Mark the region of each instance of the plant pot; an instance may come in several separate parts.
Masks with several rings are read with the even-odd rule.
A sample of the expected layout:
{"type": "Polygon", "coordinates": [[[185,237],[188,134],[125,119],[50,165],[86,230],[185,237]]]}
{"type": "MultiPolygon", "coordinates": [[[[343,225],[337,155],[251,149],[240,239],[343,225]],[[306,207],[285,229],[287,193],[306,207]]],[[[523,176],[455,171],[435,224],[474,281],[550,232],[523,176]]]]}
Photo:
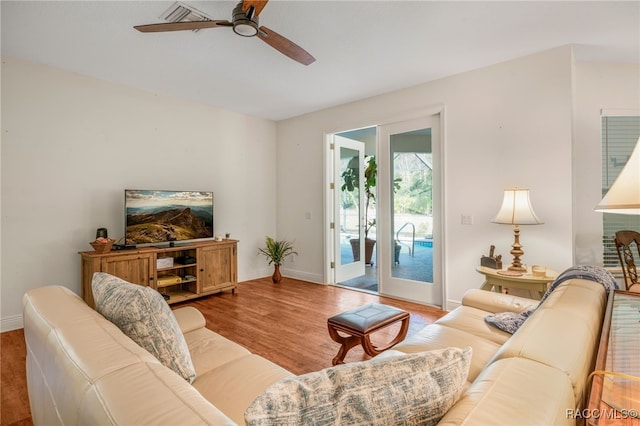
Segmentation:
{"type": "MultiPolygon", "coordinates": [[[[373,250],[376,242],[376,240],[365,238],[365,264],[369,264],[369,265],[373,266],[372,259],[373,250]]],[[[353,257],[356,262],[360,260],[359,255],[360,251],[359,246],[359,239],[351,239],[350,241],[352,248],[353,257]]]]}
{"type": "Polygon", "coordinates": [[[275,266],[274,264],[274,272],[272,276],[272,282],[275,283],[280,283],[282,278],[282,276],[280,272],[280,265],[276,264],[275,266]]]}

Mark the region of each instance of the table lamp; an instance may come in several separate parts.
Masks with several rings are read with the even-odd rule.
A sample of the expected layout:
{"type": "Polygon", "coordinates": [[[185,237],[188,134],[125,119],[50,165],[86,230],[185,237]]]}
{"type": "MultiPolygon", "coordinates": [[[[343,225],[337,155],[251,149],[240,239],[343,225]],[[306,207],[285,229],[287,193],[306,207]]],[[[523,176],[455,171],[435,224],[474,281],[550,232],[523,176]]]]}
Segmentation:
{"type": "Polygon", "coordinates": [[[633,151],[626,164],[606,194],[595,208],[595,211],[620,214],[640,215],[640,137],[633,151]]]}
{"type": "Polygon", "coordinates": [[[511,252],[513,259],[512,263],[507,269],[511,271],[520,272],[526,272],[526,267],[522,265],[520,257],[524,255],[519,239],[520,232],[519,225],[537,225],[543,223],[536,215],[532,208],[529,196],[529,189],[516,188],[505,189],[502,205],[497,215],[490,221],[494,223],[514,225],[514,241],[511,252]]]}

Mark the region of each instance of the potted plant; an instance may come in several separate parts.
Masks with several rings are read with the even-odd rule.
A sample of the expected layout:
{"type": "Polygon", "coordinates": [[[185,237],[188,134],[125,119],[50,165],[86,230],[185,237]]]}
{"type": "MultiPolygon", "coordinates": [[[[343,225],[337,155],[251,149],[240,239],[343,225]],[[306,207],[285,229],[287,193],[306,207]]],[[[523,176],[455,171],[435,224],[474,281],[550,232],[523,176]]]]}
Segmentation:
{"type": "MultiPolygon", "coordinates": [[[[369,231],[376,225],[376,218],[369,219],[369,209],[375,205],[376,201],[377,165],[375,156],[369,156],[365,158],[364,182],[365,204],[365,224],[364,228],[365,244],[365,264],[372,264],[372,256],[376,240],[368,238],[369,231]]],[[[358,157],[354,157],[350,162],[350,166],[342,174],[343,183],[340,190],[351,192],[359,188],[359,178],[358,157]]],[[[355,262],[359,260],[359,239],[350,239],[350,241],[355,262]]],[[[401,178],[396,178],[394,181],[394,192],[399,189],[401,178]]]]}
{"type": "Polygon", "coordinates": [[[259,254],[263,254],[269,260],[269,265],[274,264],[274,271],[272,278],[273,283],[280,283],[282,277],[280,273],[280,266],[288,256],[299,254],[294,251],[292,243],[287,241],[277,241],[267,235],[265,242],[265,247],[259,249],[259,254]]]}
{"type": "MultiPolygon", "coordinates": [[[[375,191],[377,176],[377,165],[375,156],[369,156],[365,161],[364,179],[365,207],[365,225],[364,229],[365,241],[365,264],[372,264],[372,255],[375,244],[375,240],[368,238],[369,231],[376,223],[375,218],[369,220],[369,208],[375,206],[376,196],[375,191]]],[[[342,173],[343,183],[340,190],[352,192],[359,187],[359,167],[349,167],[342,173]]],[[[355,238],[350,241],[355,262],[359,260],[359,239],[355,238]]],[[[350,165],[355,161],[357,166],[358,157],[354,157],[350,165]]]]}

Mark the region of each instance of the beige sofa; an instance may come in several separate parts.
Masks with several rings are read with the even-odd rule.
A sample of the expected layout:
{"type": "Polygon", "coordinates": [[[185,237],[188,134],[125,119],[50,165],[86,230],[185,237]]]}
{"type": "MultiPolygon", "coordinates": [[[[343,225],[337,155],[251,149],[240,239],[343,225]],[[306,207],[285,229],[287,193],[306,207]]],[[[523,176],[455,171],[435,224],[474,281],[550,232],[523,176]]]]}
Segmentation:
{"type": "Polygon", "coordinates": [[[572,414],[584,407],[588,386],[587,379],[594,366],[607,300],[607,293],[602,285],[593,281],[581,279],[570,279],[559,285],[513,335],[506,333],[486,324],[484,319],[487,314],[507,311],[522,312],[537,306],[538,301],[481,290],[470,290],[463,298],[462,305],[431,325],[405,340],[383,355],[388,356],[397,351],[408,353],[451,346],[458,347],[469,345],[474,349],[468,379],[469,385],[453,408],[449,410],[439,424],[446,425],[563,425],[577,424],[572,414]]]}
{"type": "MultiPolygon", "coordinates": [[[[36,425],[69,424],[244,424],[243,413],[247,406],[271,384],[290,375],[287,371],[205,328],[204,318],[196,309],[189,307],[174,311],[186,339],[198,375],[192,385],[164,366],[66,288],[53,286],[34,289],[24,296],[25,337],[27,345],[27,379],[33,419],[36,425]]],[[[606,293],[602,286],[592,281],[573,279],[562,283],[513,336],[487,325],[483,319],[488,313],[507,311],[521,312],[535,306],[537,301],[480,290],[471,290],[465,295],[461,306],[380,356],[408,353],[452,346],[474,348],[466,389],[439,424],[496,425],[534,424],[549,425],[576,424],[569,411],[582,407],[589,372],[593,364],[606,302],[606,293]]]]}
{"type": "Polygon", "coordinates": [[[141,425],[244,424],[244,410],[267,386],[291,374],[270,361],[252,354],[245,348],[205,328],[205,319],[199,311],[192,307],[178,308],[174,313],[187,342],[197,376],[192,385],[168,368],[126,336],[114,325],[88,306],[85,302],[65,287],[53,286],[34,289],[24,296],[24,328],[27,347],[27,379],[30,404],[34,425],[72,424],[77,425],[141,425]]]}

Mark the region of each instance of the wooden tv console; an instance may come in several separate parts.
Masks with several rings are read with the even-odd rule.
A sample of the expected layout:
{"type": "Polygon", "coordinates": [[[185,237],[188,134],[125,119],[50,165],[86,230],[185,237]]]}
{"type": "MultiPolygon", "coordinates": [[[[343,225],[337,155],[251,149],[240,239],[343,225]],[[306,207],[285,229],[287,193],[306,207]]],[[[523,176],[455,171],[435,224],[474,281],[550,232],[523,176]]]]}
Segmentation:
{"type": "Polygon", "coordinates": [[[128,250],[119,250],[102,253],[91,251],[80,252],[82,260],[82,297],[89,306],[95,308],[91,285],[93,274],[97,272],[106,272],[132,283],[152,287],[167,297],[170,304],[229,290],[235,292],[237,285],[237,240],[228,240],[219,241],[204,241],[169,247],[150,247],[128,250]]]}

